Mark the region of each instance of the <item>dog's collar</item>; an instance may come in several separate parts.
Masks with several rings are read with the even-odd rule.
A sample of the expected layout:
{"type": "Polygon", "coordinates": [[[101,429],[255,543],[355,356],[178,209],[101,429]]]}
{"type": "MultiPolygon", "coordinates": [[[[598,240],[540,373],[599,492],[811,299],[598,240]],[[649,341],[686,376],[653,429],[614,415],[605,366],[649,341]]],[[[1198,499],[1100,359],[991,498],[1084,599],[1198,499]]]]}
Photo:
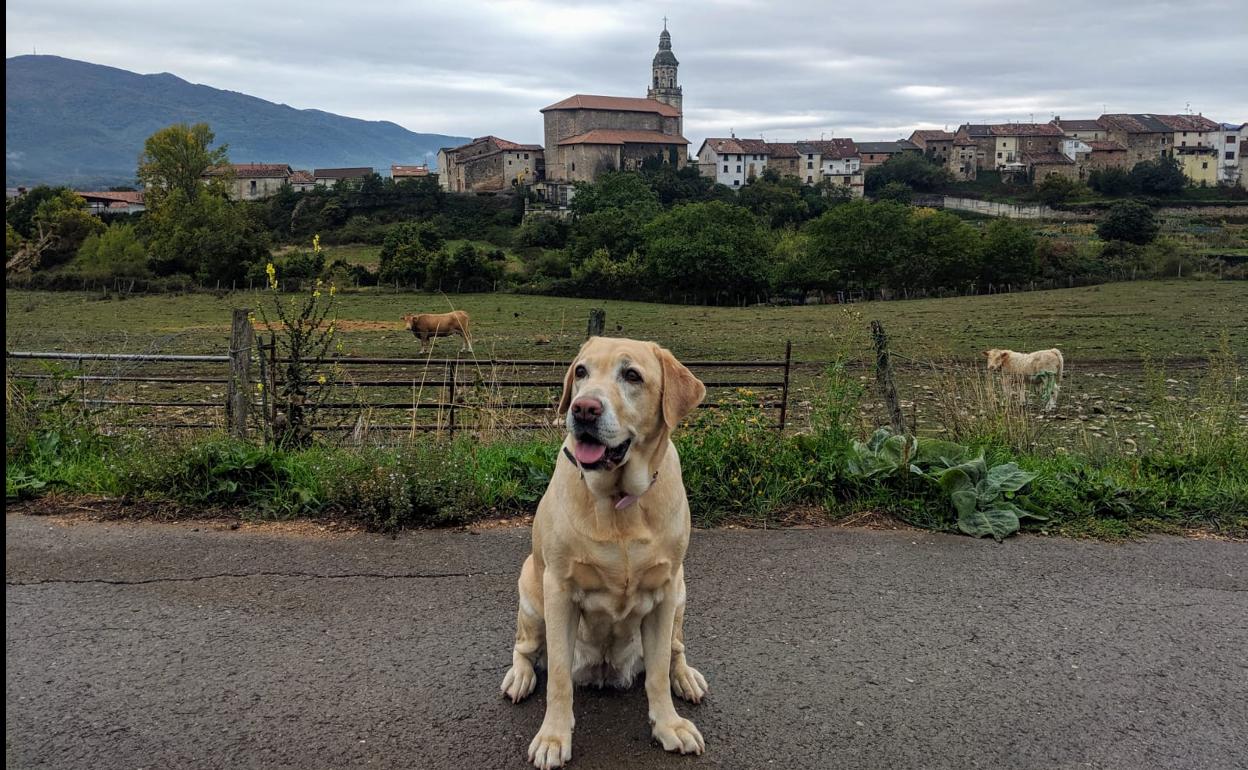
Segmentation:
{"type": "MultiPolygon", "coordinates": [[[[615,511],[623,510],[635,504],[640,498],[643,495],[651,489],[657,481],[658,472],[656,470],[652,475],[650,482],[646,489],[641,494],[626,494],[620,495],[614,504],[615,511]]],[[[563,453],[572,464],[577,467],[582,479],[584,478],[584,471],[580,464],[570,450],[565,445],[562,449],[563,453]]]]}

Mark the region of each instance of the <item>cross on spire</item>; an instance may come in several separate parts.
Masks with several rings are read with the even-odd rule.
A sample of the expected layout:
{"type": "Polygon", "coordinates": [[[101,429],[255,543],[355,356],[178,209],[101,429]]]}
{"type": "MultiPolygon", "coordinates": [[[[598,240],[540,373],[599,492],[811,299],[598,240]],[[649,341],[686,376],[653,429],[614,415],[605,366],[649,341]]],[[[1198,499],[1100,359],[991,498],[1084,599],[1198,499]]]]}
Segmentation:
{"type": "Polygon", "coordinates": [[[664,16],[663,19],[664,30],[666,31],[667,27],[666,26],[668,19],[668,17],[664,16]]]}

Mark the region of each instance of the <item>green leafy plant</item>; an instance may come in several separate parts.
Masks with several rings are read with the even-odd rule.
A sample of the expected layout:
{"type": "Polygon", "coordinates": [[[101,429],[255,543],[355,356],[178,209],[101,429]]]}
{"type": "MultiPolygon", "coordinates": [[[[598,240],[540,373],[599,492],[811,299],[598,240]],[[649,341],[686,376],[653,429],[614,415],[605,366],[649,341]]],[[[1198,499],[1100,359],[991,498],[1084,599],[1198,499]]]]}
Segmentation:
{"type": "MultiPolygon", "coordinates": [[[[989,466],[981,452],[974,459],[922,474],[937,483],[948,496],[957,514],[957,526],[963,533],[977,537],[991,536],[998,541],[1018,531],[1023,517],[1046,521],[1047,517],[1016,504],[1016,494],[1036,478],[1038,474],[1021,470],[1015,462],[989,466]]],[[[922,472],[914,466],[913,471],[922,472]]]]}

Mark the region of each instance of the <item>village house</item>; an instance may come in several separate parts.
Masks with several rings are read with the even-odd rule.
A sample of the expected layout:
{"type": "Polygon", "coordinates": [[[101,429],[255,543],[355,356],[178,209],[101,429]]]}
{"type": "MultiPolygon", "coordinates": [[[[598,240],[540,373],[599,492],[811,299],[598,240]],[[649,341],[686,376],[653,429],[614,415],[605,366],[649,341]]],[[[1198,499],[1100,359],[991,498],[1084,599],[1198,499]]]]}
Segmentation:
{"type": "Polygon", "coordinates": [[[342,182],[349,182],[358,183],[375,171],[370,167],[351,167],[347,168],[316,168],[312,173],[316,185],[333,188],[342,182]]]}
{"type": "Polygon", "coordinates": [[[294,191],[299,192],[306,192],[316,188],[316,182],[315,178],[311,172],[306,170],[296,170],[290,176],[288,182],[294,191]]]}
{"type": "Polygon", "coordinates": [[[540,178],[544,148],[535,144],[522,144],[490,135],[481,137],[458,147],[440,149],[438,153],[438,182],[443,191],[459,193],[494,192],[510,191],[520,186],[532,184],[540,178]]]}
{"type": "Polygon", "coordinates": [[[1173,156],[1179,163],[1186,178],[1192,185],[1206,187],[1216,186],[1218,182],[1218,151],[1214,146],[1200,145],[1194,146],[1179,146],[1173,148],[1173,156]]]}
{"type": "Polygon", "coordinates": [[[203,177],[205,181],[217,178],[229,178],[228,196],[232,200],[257,200],[266,198],[278,192],[288,181],[292,173],[291,167],[286,164],[258,163],[245,163],[241,164],[230,164],[208,170],[203,177]]]}
{"type": "Polygon", "coordinates": [[[408,179],[414,179],[428,177],[430,173],[427,165],[399,165],[395,164],[390,166],[391,174],[391,178],[396,182],[402,181],[408,179]]]}
{"type": "Polygon", "coordinates": [[[593,182],[606,171],[637,169],[648,159],[682,168],[687,161],[688,140],[683,137],[683,95],[677,76],[679,63],[672,52],[670,34],[665,27],[660,36],[659,49],[652,61],[652,71],[646,98],[590,95],[575,95],[542,109],[544,124],[546,189],[562,198],[555,189],[577,181],[593,182]]]}
{"type": "Polygon", "coordinates": [[[860,145],[856,145],[852,139],[844,138],[835,138],[830,140],[800,141],[795,144],[799,155],[800,173],[805,183],[812,184],[826,182],[847,188],[854,198],[862,198],[865,191],[863,162],[860,156],[860,145]]]}
{"type": "Polygon", "coordinates": [[[1217,180],[1219,184],[1238,185],[1244,186],[1245,181],[1240,173],[1242,159],[1239,152],[1239,146],[1241,141],[1248,137],[1248,123],[1235,124],[1231,123],[1222,123],[1213,143],[1219,154],[1217,180]]]}
{"type": "Polygon", "coordinates": [[[1077,163],[1062,152],[1034,152],[1022,154],[1021,159],[1022,164],[1033,183],[1039,183],[1051,176],[1058,176],[1077,181],[1079,177],[1077,163]]]}
{"type": "Polygon", "coordinates": [[[1092,171],[1110,168],[1117,168],[1129,170],[1126,149],[1116,141],[1108,140],[1090,140],[1083,144],[1088,148],[1086,153],[1080,153],[1075,159],[1080,179],[1086,179],[1092,171]]]}
{"type": "Polygon", "coordinates": [[[861,166],[864,170],[871,167],[881,165],[890,158],[905,153],[920,153],[920,148],[910,141],[904,140],[889,142],[857,142],[857,150],[860,158],[861,166]]]}
{"type": "Polygon", "coordinates": [[[954,152],[953,145],[955,137],[952,133],[942,130],[923,129],[912,132],[909,141],[917,147],[925,156],[941,165],[947,165],[954,152]]]}
{"type": "Polygon", "coordinates": [[[958,130],[976,142],[978,165],[980,170],[994,170],[1014,174],[1034,174],[1023,156],[1047,157],[1053,154],[1062,154],[1063,131],[1054,124],[1019,123],[1000,124],[965,124],[958,130]]]}
{"type": "Polygon", "coordinates": [[[1067,139],[1087,141],[1100,141],[1108,138],[1107,129],[1094,119],[1063,120],[1060,116],[1056,116],[1051,122],[1059,128],[1067,139]]]}
{"type": "Polygon", "coordinates": [[[952,151],[947,168],[955,181],[974,181],[977,177],[979,147],[977,142],[964,132],[960,131],[954,136],[952,151]]]}
{"type": "Polygon", "coordinates": [[[705,139],[697,154],[699,169],[702,174],[714,179],[717,183],[736,188],[761,175],[767,167],[771,149],[767,143],[760,139],[714,138],[705,139]]]}
{"type": "MultiPolygon", "coordinates": [[[[1105,127],[1108,139],[1116,142],[1126,149],[1126,166],[1131,167],[1138,163],[1175,155],[1175,147],[1213,147],[1220,132],[1220,125],[1200,115],[1120,114],[1105,114],[1098,119],[1098,123],[1105,127]]],[[[1200,153],[1188,153],[1185,157],[1192,158],[1200,153]]]]}
{"type": "Polygon", "coordinates": [[[107,214],[129,214],[141,212],[145,210],[143,191],[75,191],[75,194],[83,198],[87,203],[89,212],[96,215],[107,214]]]}

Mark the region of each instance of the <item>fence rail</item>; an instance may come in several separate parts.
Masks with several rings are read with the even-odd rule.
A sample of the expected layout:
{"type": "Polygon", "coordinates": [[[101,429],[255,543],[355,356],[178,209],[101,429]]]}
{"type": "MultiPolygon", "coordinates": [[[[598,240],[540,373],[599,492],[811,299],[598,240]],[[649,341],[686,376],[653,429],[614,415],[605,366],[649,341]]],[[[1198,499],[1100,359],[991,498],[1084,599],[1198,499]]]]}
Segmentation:
{"type": "MultiPolygon", "coordinates": [[[[6,377],[31,382],[43,390],[33,399],[37,402],[67,400],[88,409],[123,417],[117,410],[134,408],[136,421],[112,420],[110,428],[228,428],[236,434],[246,435],[249,423],[264,415],[264,400],[257,395],[256,383],[279,392],[283,365],[290,360],[278,356],[275,341],[238,338],[237,331],[227,353],[219,355],[42,351],[6,351],[6,377]],[[63,371],[34,370],[23,365],[36,362],[77,364],[63,371]],[[267,380],[251,380],[250,365],[262,357],[268,369],[267,380]],[[205,410],[221,410],[221,422],[201,422],[205,410]],[[87,363],[109,371],[86,371],[87,363]],[[203,364],[220,372],[204,371],[203,364]]],[[[309,393],[325,393],[321,403],[308,402],[309,409],[322,410],[330,422],[348,418],[352,409],[364,415],[408,413],[408,422],[397,424],[391,420],[368,425],[368,431],[449,431],[474,429],[474,421],[461,419],[509,409],[520,419],[507,419],[507,429],[535,429],[551,426],[555,421],[540,413],[554,413],[568,360],[552,359],[399,358],[334,356],[304,361],[314,367],[332,367],[342,375],[324,384],[307,382],[309,393]],[[411,377],[381,376],[351,377],[352,368],[416,368],[411,377]],[[413,398],[401,401],[385,394],[401,388],[413,392],[413,398]],[[436,414],[432,423],[417,422],[417,414],[436,414]]],[[[793,346],[787,342],[783,360],[688,361],[684,364],[695,371],[722,372],[726,379],[705,376],[707,389],[714,393],[743,388],[759,389],[754,406],[777,412],[775,428],[786,428],[793,346]]],[[[700,408],[720,409],[730,403],[722,397],[705,400],[700,408]]],[[[350,431],[352,426],[315,424],[313,431],[350,431]]]]}

